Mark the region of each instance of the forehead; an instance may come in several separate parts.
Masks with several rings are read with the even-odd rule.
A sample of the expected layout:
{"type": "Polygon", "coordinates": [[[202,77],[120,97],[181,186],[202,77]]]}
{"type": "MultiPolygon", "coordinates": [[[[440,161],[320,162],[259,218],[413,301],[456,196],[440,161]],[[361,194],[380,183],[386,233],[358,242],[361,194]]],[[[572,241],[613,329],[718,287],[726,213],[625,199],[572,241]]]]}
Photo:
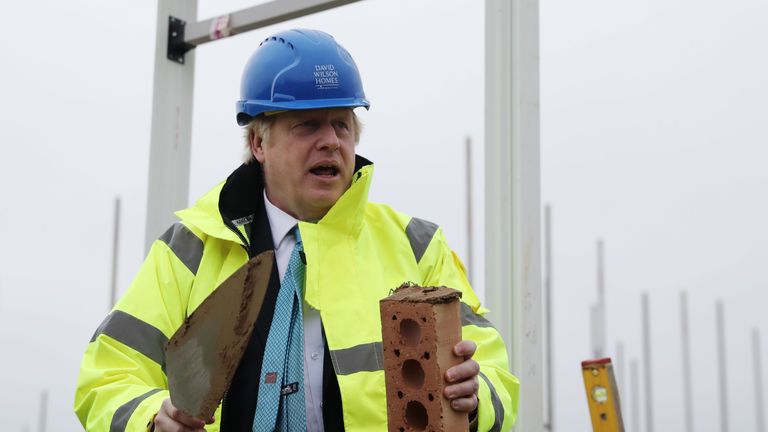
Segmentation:
{"type": "Polygon", "coordinates": [[[302,120],[326,118],[348,118],[352,116],[352,108],[331,108],[329,109],[297,110],[287,111],[278,115],[277,120],[302,120]]]}

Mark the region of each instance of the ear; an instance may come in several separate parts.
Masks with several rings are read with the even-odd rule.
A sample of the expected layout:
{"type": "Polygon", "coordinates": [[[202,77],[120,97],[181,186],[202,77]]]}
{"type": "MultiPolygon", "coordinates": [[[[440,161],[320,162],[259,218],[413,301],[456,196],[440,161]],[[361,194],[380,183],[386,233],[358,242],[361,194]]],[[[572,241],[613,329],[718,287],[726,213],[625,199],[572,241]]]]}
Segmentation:
{"type": "Polygon", "coordinates": [[[265,160],[264,148],[263,144],[263,139],[257,135],[253,131],[249,131],[249,137],[250,149],[255,158],[259,163],[263,164],[265,160]]]}

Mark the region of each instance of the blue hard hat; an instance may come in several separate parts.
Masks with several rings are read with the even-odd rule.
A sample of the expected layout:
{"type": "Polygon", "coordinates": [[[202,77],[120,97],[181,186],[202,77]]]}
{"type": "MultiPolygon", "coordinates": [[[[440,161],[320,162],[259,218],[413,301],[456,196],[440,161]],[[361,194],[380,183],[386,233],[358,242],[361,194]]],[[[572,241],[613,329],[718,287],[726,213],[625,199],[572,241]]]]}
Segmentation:
{"type": "Polygon", "coordinates": [[[358,69],[350,54],[329,34],[315,30],[294,29],[278,33],[265,39],[247,62],[241,79],[241,98],[237,103],[237,123],[242,126],[247,125],[255,116],[272,111],[346,107],[369,107],[369,102],[365,97],[358,69]]]}

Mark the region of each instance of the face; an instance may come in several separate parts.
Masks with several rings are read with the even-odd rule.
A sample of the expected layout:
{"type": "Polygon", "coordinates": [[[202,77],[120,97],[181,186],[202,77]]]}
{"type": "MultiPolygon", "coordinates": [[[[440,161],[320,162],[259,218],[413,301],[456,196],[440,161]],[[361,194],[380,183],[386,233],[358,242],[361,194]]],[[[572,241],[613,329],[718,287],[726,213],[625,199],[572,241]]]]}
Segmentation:
{"type": "Polygon", "coordinates": [[[277,115],[270,130],[268,143],[257,136],[250,136],[251,150],[264,169],[267,195],[270,201],[280,209],[300,220],[312,221],[321,219],[333,205],[350,186],[355,161],[354,146],[353,115],[351,109],[291,110],[277,115]]]}

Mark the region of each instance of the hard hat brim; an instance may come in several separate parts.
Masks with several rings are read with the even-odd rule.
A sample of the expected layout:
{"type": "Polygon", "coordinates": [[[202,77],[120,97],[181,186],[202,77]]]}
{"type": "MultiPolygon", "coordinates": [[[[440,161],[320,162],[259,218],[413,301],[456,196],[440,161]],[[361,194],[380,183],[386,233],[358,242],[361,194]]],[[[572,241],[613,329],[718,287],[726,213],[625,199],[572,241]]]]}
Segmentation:
{"type": "Polygon", "coordinates": [[[246,126],[253,118],[265,113],[275,111],[306,110],[316,109],[364,107],[369,110],[370,104],[366,98],[357,98],[337,99],[320,99],[282,102],[251,100],[241,100],[236,103],[237,114],[237,121],[240,126],[246,126]]]}

